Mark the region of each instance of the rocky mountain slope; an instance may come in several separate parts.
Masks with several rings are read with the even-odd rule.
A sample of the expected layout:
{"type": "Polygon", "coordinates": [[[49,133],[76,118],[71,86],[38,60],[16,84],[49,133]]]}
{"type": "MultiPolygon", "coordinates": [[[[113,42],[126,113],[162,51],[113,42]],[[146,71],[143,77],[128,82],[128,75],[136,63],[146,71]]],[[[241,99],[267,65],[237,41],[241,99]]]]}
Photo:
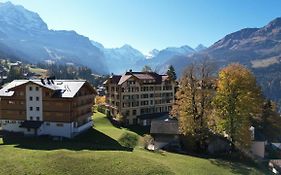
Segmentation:
{"type": "Polygon", "coordinates": [[[204,55],[208,55],[214,61],[218,67],[224,66],[230,63],[237,62],[243,64],[252,69],[256,76],[259,83],[262,87],[266,96],[276,101],[280,101],[281,97],[281,18],[277,18],[265,26],[261,28],[246,28],[228,35],[223,38],[215,43],[210,47],[202,51],[191,56],[187,56],[179,58],[172,58],[167,62],[174,65],[179,75],[186,65],[181,63],[188,62],[197,60],[200,56],[204,55]]]}
{"type": "Polygon", "coordinates": [[[104,62],[103,54],[97,47],[93,46],[89,39],[72,31],[61,31],[49,30],[46,23],[41,19],[39,15],[26,9],[23,7],[8,2],[6,3],[0,3],[0,56],[3,56],[22,60],[34,63],[46,60],[53,60],[59,62],[71,62],[82,65],[87,65],[93,69],[96,73],[109,73],[108,69],[104,62]]]}

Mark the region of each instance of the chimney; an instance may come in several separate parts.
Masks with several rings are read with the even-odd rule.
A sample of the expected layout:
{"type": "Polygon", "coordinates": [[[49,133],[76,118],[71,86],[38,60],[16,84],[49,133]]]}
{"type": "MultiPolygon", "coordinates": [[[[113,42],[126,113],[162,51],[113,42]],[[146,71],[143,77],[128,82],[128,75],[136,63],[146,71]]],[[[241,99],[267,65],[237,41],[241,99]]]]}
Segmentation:
{"type": "Polygon", "coordinates": [[[132,73],[132,69],[130,69],[129,72],[132,73]]]}
{"type": "Polygon", "coordinates": [[[40,78],[42,84],[45,85],[44,79],[42,78],[40,78]]]}
{"type": "Polygon", "coordinates": [[[47,84],[49,84],[50,86],[51,83],[49,78],[47,78],[47,84]]]}

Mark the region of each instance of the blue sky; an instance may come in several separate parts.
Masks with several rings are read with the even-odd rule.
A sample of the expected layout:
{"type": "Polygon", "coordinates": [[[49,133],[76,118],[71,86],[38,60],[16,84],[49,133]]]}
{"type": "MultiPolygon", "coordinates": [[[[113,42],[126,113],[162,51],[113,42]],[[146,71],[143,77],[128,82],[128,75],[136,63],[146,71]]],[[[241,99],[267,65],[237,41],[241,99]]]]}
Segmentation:
{"type": "MultiPolygon", "coordinates": [[[[37,12],[48,25],[50,29],[61,30],[73,30],[92,39],[101,43],[106,47],[119,47],[125,44],[129,44],[145,53],[155,48],[162,49],[168,46],[176,46],[187,45],[194,47],[201,43],[208,46],[230,33],[246,27],[260,27],[265,25],[270,21],[277,17],[281,16],[281,0],[11,0],[12,3],[22,5],[29,10],[37,12]]],[[[1,3],[6,1],[0,0],[1,3]]]]}

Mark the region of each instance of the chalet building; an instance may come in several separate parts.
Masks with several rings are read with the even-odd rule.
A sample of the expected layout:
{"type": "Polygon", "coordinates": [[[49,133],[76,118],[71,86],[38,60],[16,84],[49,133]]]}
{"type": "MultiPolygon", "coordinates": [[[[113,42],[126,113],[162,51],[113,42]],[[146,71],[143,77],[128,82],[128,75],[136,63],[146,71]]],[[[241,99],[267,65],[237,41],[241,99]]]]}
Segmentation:
{"type": "Polygon", "coordinates": [[[131,70],[122,75],[113,75],[103,83],[106,89],[106,100],[107,106],[111,116],[116,116],[118,113],[124,116],[126,120],[126,124],[132,125],[130,124],[150,125],[151,120],[154,118],[161,117],[161,115],[166,114],[172,109],[172,105],[174,102],[176,82],[172,80],[166,75],[160,75],[156,73],[152,72],[132,72],[131,70]]]}
{"type": "Polygon", "coordinates": [[[0,123],[1,121],[3,131],[14,132],[20,132],[26,135],[47,135],[71,138],[77,135],[83,131],[91,127],[93,123],[91,118],[92,114],[92,110],[91,110],[96,92],[88,82],[83,80],[67,80],[37,79],[35,80],[14,80],[0,90],[0,123]]]}

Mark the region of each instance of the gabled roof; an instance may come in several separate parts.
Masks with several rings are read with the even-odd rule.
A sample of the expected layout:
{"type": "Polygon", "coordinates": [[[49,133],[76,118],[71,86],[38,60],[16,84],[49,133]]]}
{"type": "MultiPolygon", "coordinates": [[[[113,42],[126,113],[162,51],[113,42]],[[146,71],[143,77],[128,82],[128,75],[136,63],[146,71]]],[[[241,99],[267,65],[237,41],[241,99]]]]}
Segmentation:
{"type": "Polygon", "coordinates": [[[44,80],[44,84],[40,79],[36,79],[32,80],[15,80],[10,83],[4,87],[0,90],[0,96],[12,96],[14,93],[13,89],[16,87],[23,85],[23,84],[32,83],[51,90],[56,92],[60,92],[61,93],[60,97],[65,98],[71,98],[75,96],[75,95],[86,82],[87,84],[87,81],[85,80],[54,80],[49,82],[49,84],[47,80],[44,80]]]}
{"type": "Polygon", "coordinates": [[[156,120],[152,120],[151,124],[150,133],[153,134],[170,134],[174,135],[175,134],[179,134],[179,128],[178,121],[176,119],[172,118],[166,118],[168,119],[156,120]]]}
{"type": "Polygon", "coordinates": [[[121,85],[133,76],[134,75],[125,75],[121,76],[120,81],[119,79],[118,85],[121,85]]]}
{"type": "Polygon", "coordinates": [[[160,84],[164,81],[170,80],[169,79],[168,75],[161,75],[154,72],[126,72],[122,75],[112,75],[109,79],[104,82],[104,84],[106,84],[110,82],[112,84],[116,84],[121,85],[125,82],[132,77],[134,77],[139,80],[143,82],[141,83],[154,84],[160,84]]]}

